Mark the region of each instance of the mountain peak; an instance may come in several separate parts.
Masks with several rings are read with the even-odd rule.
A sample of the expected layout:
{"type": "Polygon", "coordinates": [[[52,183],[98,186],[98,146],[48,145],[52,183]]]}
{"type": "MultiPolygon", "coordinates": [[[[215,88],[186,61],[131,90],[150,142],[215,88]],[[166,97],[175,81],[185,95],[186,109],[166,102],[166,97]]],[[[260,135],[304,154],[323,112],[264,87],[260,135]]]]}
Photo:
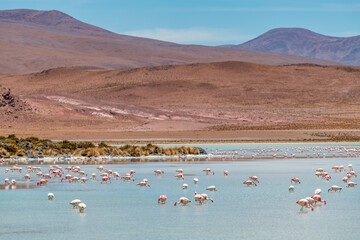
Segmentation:
{"type": "Polygon", "coordinates": [[[111,32],[103,29],[80,21],[60,11],[55,10],[45,11],[36,10],[28,9],[15,9],[13,10],[0,10],[0,22],[8,22],[20,24],[32,24],[33,26],[44,27],[50,27],[55,30],[70,31],[75,31],[85,33],[85,32],[91,35],[103,34],[105,33],[110,34],[114,34],[111,32]]]}
{"type": "Polygon", "coordinates": [[[268,31],[256,38],[242,44],[229,46],[228,47],[241,49],[252,50],[285,54],[315,58],[339,62],[341,62],[352,65],[360,65],[360,36],[354,37],[336,37],[323,35],[303,28],[276,28],[268,31]]]}

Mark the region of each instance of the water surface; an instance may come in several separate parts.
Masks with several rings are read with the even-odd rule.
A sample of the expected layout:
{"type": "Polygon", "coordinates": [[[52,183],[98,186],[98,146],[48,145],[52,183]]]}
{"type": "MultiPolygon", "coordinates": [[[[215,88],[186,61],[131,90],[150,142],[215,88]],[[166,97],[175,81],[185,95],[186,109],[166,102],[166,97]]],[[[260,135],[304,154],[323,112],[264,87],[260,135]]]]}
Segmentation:
{"type": "MultiPolygon", "coordinates": [[[[240,161],[149,162],[145,163],[134,163],[103,166],[119,172],[122,176],[132,168],[136,171],[135,182],[114,181],[110,184],[102,184],[98,181],[90,181],[85,184],[77,183],[61,183],[56,180],[43,187],[31,189],[0,190],[0,239],[123,239],[292,239],[359,239],[357,229],[360,222],[359,188],[349,189],[340,181],[344,174],[331,172],[331,166],[353,164],[355,170],[360,169],[360,161],[359,157],[305,158],[260,159],[240,161]],[[317,187],[323,189],[322,197],[329,203],[325,206],[319,206],[312,212],[308,210],[302,211],[295,201],[311,195],[317,187]],[[195,191],[207,194],[214,199],[214,203],[207,203],[200,206],[193,202],[186,206],[173,207],[173,203],[183,196],[193,199],[195,191]],[[67,204],[77,197],[87,204],[87,208],[82,215],[67,204]],[[315,170],[320,166],[330,173],[332,178],[329,183],[315,176],[315,170]],[[260,180],[258,187],[247,187],[241,183],[256,174],[260,180]],[[173,176],[177,168],[182,168],[186,174],[193,174],[196,176],[186,176],[184,181],[176,180],[173,176]],[[303,184],[295,185],[295,193],[288,193],[291,177],[299,177],[303,184]],[[328,193],[326,189],[335,184],[345,188],[339,193],[328,193]],[[157,205],[157,199],[162,193],[168,197],[166,205],[157,205]],[[136,182],[147,178],[151,187],[137,187],[136,182]],[[215,171],[215,175],[206,175],[201,170],[208,167],[215,171]],[[154,169],[165,170],[165,175],[157,177],[153,174],[154,169]],[[215,185],[219,191],[206,193],[205,187],[215,185]],[[47,192],[52,192],[56,195],[53,201],[47,201],[47,192]],[[182,183],[189,183],[188,190],[182,190],[182,183]],[[198,184],[194,186],[192,178],[199,178],[198,184]],[[225,177],[222,173],[225,169],[229,171],[229,176],[225,177]]],[[[242,145],[238,144],[200,145],[208,151],[247,151],[252,152],[260,149],[281,148],[283,153],[289,148],[324,146],[333,146],[334,144],[286,144],[274,145],[252,144],[242,145]]],[[[17,179],[19,184],[26,184],[22,179],[24,174],[12,173],[4,174],[5,167],[0,167],[0,179],[3,183],[4,177],[17,179]]],[[[95,165],[80,167],[88,173],[97,172],[95,165]]],[[[336,146],[359,148],[358,144],[343,143],[336,146]]],[[[33,185],[37,177],[31,172],[32,180],[28,184],[33,185]]],[[[46,166],[42,166],[44,172],[46,166]]]]}

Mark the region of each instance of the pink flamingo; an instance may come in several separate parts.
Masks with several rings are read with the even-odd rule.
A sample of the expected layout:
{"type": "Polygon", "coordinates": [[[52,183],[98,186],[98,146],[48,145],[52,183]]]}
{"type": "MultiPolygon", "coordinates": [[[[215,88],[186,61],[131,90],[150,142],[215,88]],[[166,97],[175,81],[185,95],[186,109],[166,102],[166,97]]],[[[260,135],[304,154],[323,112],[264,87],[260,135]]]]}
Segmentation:
{"type": "Polygon", "coordinates": [[[298,179],[300,178],[295,177],[291,179],[291,184],[292,182],[301,184],[300,180],[298,179]]]}
{"type": "Polygon", "coordinates": [[[257,184],[256,183],[251,181],[252,180],[247,180],[242,183],[245,184],[248,186],[254,185],[257,186],[257,184]]]}
{"type": "Polygon", "coordinates": [[[161,195],[158,199],[158,203],[162,202],[160,203],[164,204],[165,204],[165,203],[167,199],[168,198],[164,195],[161,195]]]}
{"type": "Polygon", "coordinates": [[[254,182],[258,182],[259,183],[258,177],[256,176],[250,176],[249,178],[254,182]]]}
{"type": "Polygon", "coordinates": [[[160,175],[164,173],[164,171],[160,170],[154,170],[155,175],[160,175]]]}
{"type": "Polygon", "coordinates": [[[209,168],[207,168],[203,170],[204,173],[205,171],[207,176],[210,172],[211,173],[214,175],[214,172],[210,170],[212,169],[209,168]]]}
{"type": "Polygon", "coordinates": [[[327,204],[325,200],[322,200],[321,196],[317,194],[314,195],[310,198],[314,199],[315,203],[320,202],[322,202],[326,205],[327,204]]]}

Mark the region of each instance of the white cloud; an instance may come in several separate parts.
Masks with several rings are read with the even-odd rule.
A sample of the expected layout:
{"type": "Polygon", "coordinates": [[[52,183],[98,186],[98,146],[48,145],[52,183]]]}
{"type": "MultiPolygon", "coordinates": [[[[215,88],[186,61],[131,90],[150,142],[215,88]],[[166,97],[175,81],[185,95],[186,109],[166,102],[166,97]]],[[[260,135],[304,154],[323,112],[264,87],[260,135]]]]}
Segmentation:
{"type": "Polygon", "coordinates": [[[255,36],[246,35],[242,34],[235,30],[214,29],[198,28],[176,29],[156,28],[158,29],[147,29],[131,31],[126,32],[123,34],[129,35],[148,38],[167,41],[178,43],[187,44],[196,44],[200,43],[207,44],[214,44],[214,45],[232,42],[239,43],[252,39],[255,36]]]}

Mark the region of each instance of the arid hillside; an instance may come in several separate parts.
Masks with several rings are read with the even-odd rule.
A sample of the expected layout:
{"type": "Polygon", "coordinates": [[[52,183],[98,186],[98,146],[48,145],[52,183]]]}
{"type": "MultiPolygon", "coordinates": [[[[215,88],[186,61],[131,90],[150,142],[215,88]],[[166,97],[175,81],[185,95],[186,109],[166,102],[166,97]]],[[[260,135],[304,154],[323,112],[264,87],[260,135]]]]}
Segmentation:
{"type": "Polygon", "coordinates": [[[217,130],[268,129],[356,129],[360,127],[360,67],[350,67],[306,65],[273,66],[239,62],[219,62],[198,64],[176,65],[118,70],[89,70],[74,68],[61,68],[44,71],[40,73],[16,76],[0,76],[0,84],[9,87],[25,101],[31,105],[37,118],[35,122],[16,123],[11,126],[12,130],[22,128],[45,131],[64,129],[75,131],[100,132],[149,131],[170,131],[217,130]]]}
{"type": "Polygon", "coordinates": [[[114,69],[175,64],[224,61],[234,60],[274,65],[301,63],[311,63],[325,65],[340,64],[333,62],[309,58],[299,57],[281,54],[260,52],[246,50],[194,45],[183,45],[155,40],[117,34],[79,21],[68,15],[58,11],[42,11],[20,9],[16,10],[0,10],[0,73],[13,74],[23,74],[37,72],[52,68],[63,67],[79,67],[87,69],[114,69]]]}

